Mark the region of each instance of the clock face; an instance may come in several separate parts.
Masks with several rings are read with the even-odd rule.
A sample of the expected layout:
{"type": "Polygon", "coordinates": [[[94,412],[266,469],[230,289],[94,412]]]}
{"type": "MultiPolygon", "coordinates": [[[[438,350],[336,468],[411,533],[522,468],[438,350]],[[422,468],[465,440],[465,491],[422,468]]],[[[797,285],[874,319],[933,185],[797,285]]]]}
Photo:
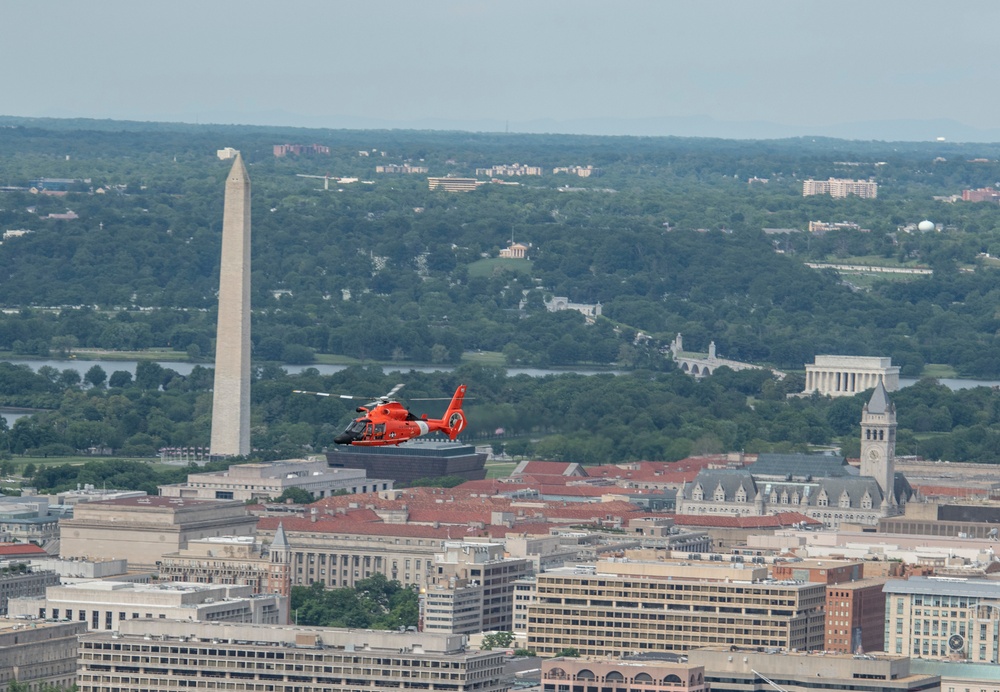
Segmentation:
{"type": "Polygon", "coordinates": [[[949,647],[954,651],[958,651],[961,650],[964,644],[964,638],[958,634],[953,634],[948,640],[949,647]]]}
{"type": "Polygon", "coordinates": [[[868,458],[873,461],[878,461],[881,456],[880,450],[876,448],[871,448],[868,453],[868,458]]]}

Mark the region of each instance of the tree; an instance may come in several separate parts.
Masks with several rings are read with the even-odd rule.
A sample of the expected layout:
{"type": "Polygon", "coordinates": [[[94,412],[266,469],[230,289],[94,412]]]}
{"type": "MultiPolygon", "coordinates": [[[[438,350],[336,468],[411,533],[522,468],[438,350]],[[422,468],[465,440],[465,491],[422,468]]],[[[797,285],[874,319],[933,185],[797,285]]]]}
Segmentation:
{"type": "Polygon", "coordinates": [[[106,372],[100,365],[96,364],[87,370],[84,376],[84,381],[92,387],[99,388],[103,386],[107,378],[106,372]]]}
{"type": "Polygon", "coordinates": [[[110,388],[125,388],[131,385],[133,378],[131,373],[127,371],[114,371],[111,376],[108,383],[110,388]]]}
{"type": "Polygon", "coordinates": [[[151,361],[140,361],[136,367],[135,383],[141,388],[147,390],[155,390],[160,388],[164,377],[164,368],[158,363],[151,361]]]}
{"type": "Polygon", "coordinates": [[[484,635],[480,650],[492,650],[495,648],[500,648],[505,649],[510,647],[515,638],[512,632],[499,631],[484,635]]]}
{"type": "Polygon", "coordinates": [[[284,490],[282,494],[272,501],[279,503],[289,502],[296,504],[309,504],[315,501],[313,495],[303,488],[297,487],[289,487],[284,490]]]}
{"type": "Polygon", "coordinates": [[[79,373],[76,369],[68,368],[61,372],[58,383],[63,388],[75,388],[79,386],[81,382],[81,378],[79,373]]]}

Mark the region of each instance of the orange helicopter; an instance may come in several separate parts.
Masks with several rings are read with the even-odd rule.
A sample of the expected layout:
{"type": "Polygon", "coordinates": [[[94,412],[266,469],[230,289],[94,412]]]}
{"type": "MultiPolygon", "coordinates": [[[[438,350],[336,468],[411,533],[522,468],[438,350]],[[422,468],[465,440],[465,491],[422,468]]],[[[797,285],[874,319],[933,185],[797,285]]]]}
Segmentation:
{"type": "MultiPolygon", "coordinates": [[[[392,398],[404,385],[398,383],[390,392],[356,409],[362,415],[350,423],[344,431],[333,440],[337,444],[348,444],[356,446],[380,446],[395,445],[434,432],[440,432],[453,441],[467,424],[462,405],[467,386],[463,384],[458,387],[442,419],[429,419],[426,414],[418,417],[392,398]]],[[[349,399],[367,398],[361,397],[298,390],[293,393],[349,399]]]]}

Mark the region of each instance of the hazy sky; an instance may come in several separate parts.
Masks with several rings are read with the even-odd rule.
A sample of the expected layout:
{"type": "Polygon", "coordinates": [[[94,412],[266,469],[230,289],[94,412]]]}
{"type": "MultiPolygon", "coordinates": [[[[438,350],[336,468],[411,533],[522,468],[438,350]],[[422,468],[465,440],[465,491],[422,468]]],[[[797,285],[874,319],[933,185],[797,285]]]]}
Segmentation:
{"type": "Polygon", "coordinates": [[[952,119],[972,128],[995,129],[1000,108],[995,51],[1000,2],[949,3],[924,0],[778,0],[740,1],[440,0],[265,1],[257,0],[103,0],[99,2],[6,0],[0,9],[0,115],[75,117],[322,126],[443,126],[548,130],[629,129],[628,122],[646,119],[707,117],[719,121],[777,123],[793,134],[804,128],[859,121],[952,119]]]}

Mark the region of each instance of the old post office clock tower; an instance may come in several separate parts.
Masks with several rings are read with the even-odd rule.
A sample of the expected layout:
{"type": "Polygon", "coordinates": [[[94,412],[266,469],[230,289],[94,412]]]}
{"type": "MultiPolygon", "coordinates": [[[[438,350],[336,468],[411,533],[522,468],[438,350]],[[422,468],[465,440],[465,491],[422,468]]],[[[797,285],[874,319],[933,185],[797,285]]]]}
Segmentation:
{"type": "Polygon", "coordinates": [[[861,422],[861,434],[860,475],[875,478],[883,494],[883,506],[896,506],[895,489],[895,470],[894,465],[896,430],[896,417],[895,406],[889,399],[883,384],[879,380],[869,401],[863,408],[861,422]]]}

